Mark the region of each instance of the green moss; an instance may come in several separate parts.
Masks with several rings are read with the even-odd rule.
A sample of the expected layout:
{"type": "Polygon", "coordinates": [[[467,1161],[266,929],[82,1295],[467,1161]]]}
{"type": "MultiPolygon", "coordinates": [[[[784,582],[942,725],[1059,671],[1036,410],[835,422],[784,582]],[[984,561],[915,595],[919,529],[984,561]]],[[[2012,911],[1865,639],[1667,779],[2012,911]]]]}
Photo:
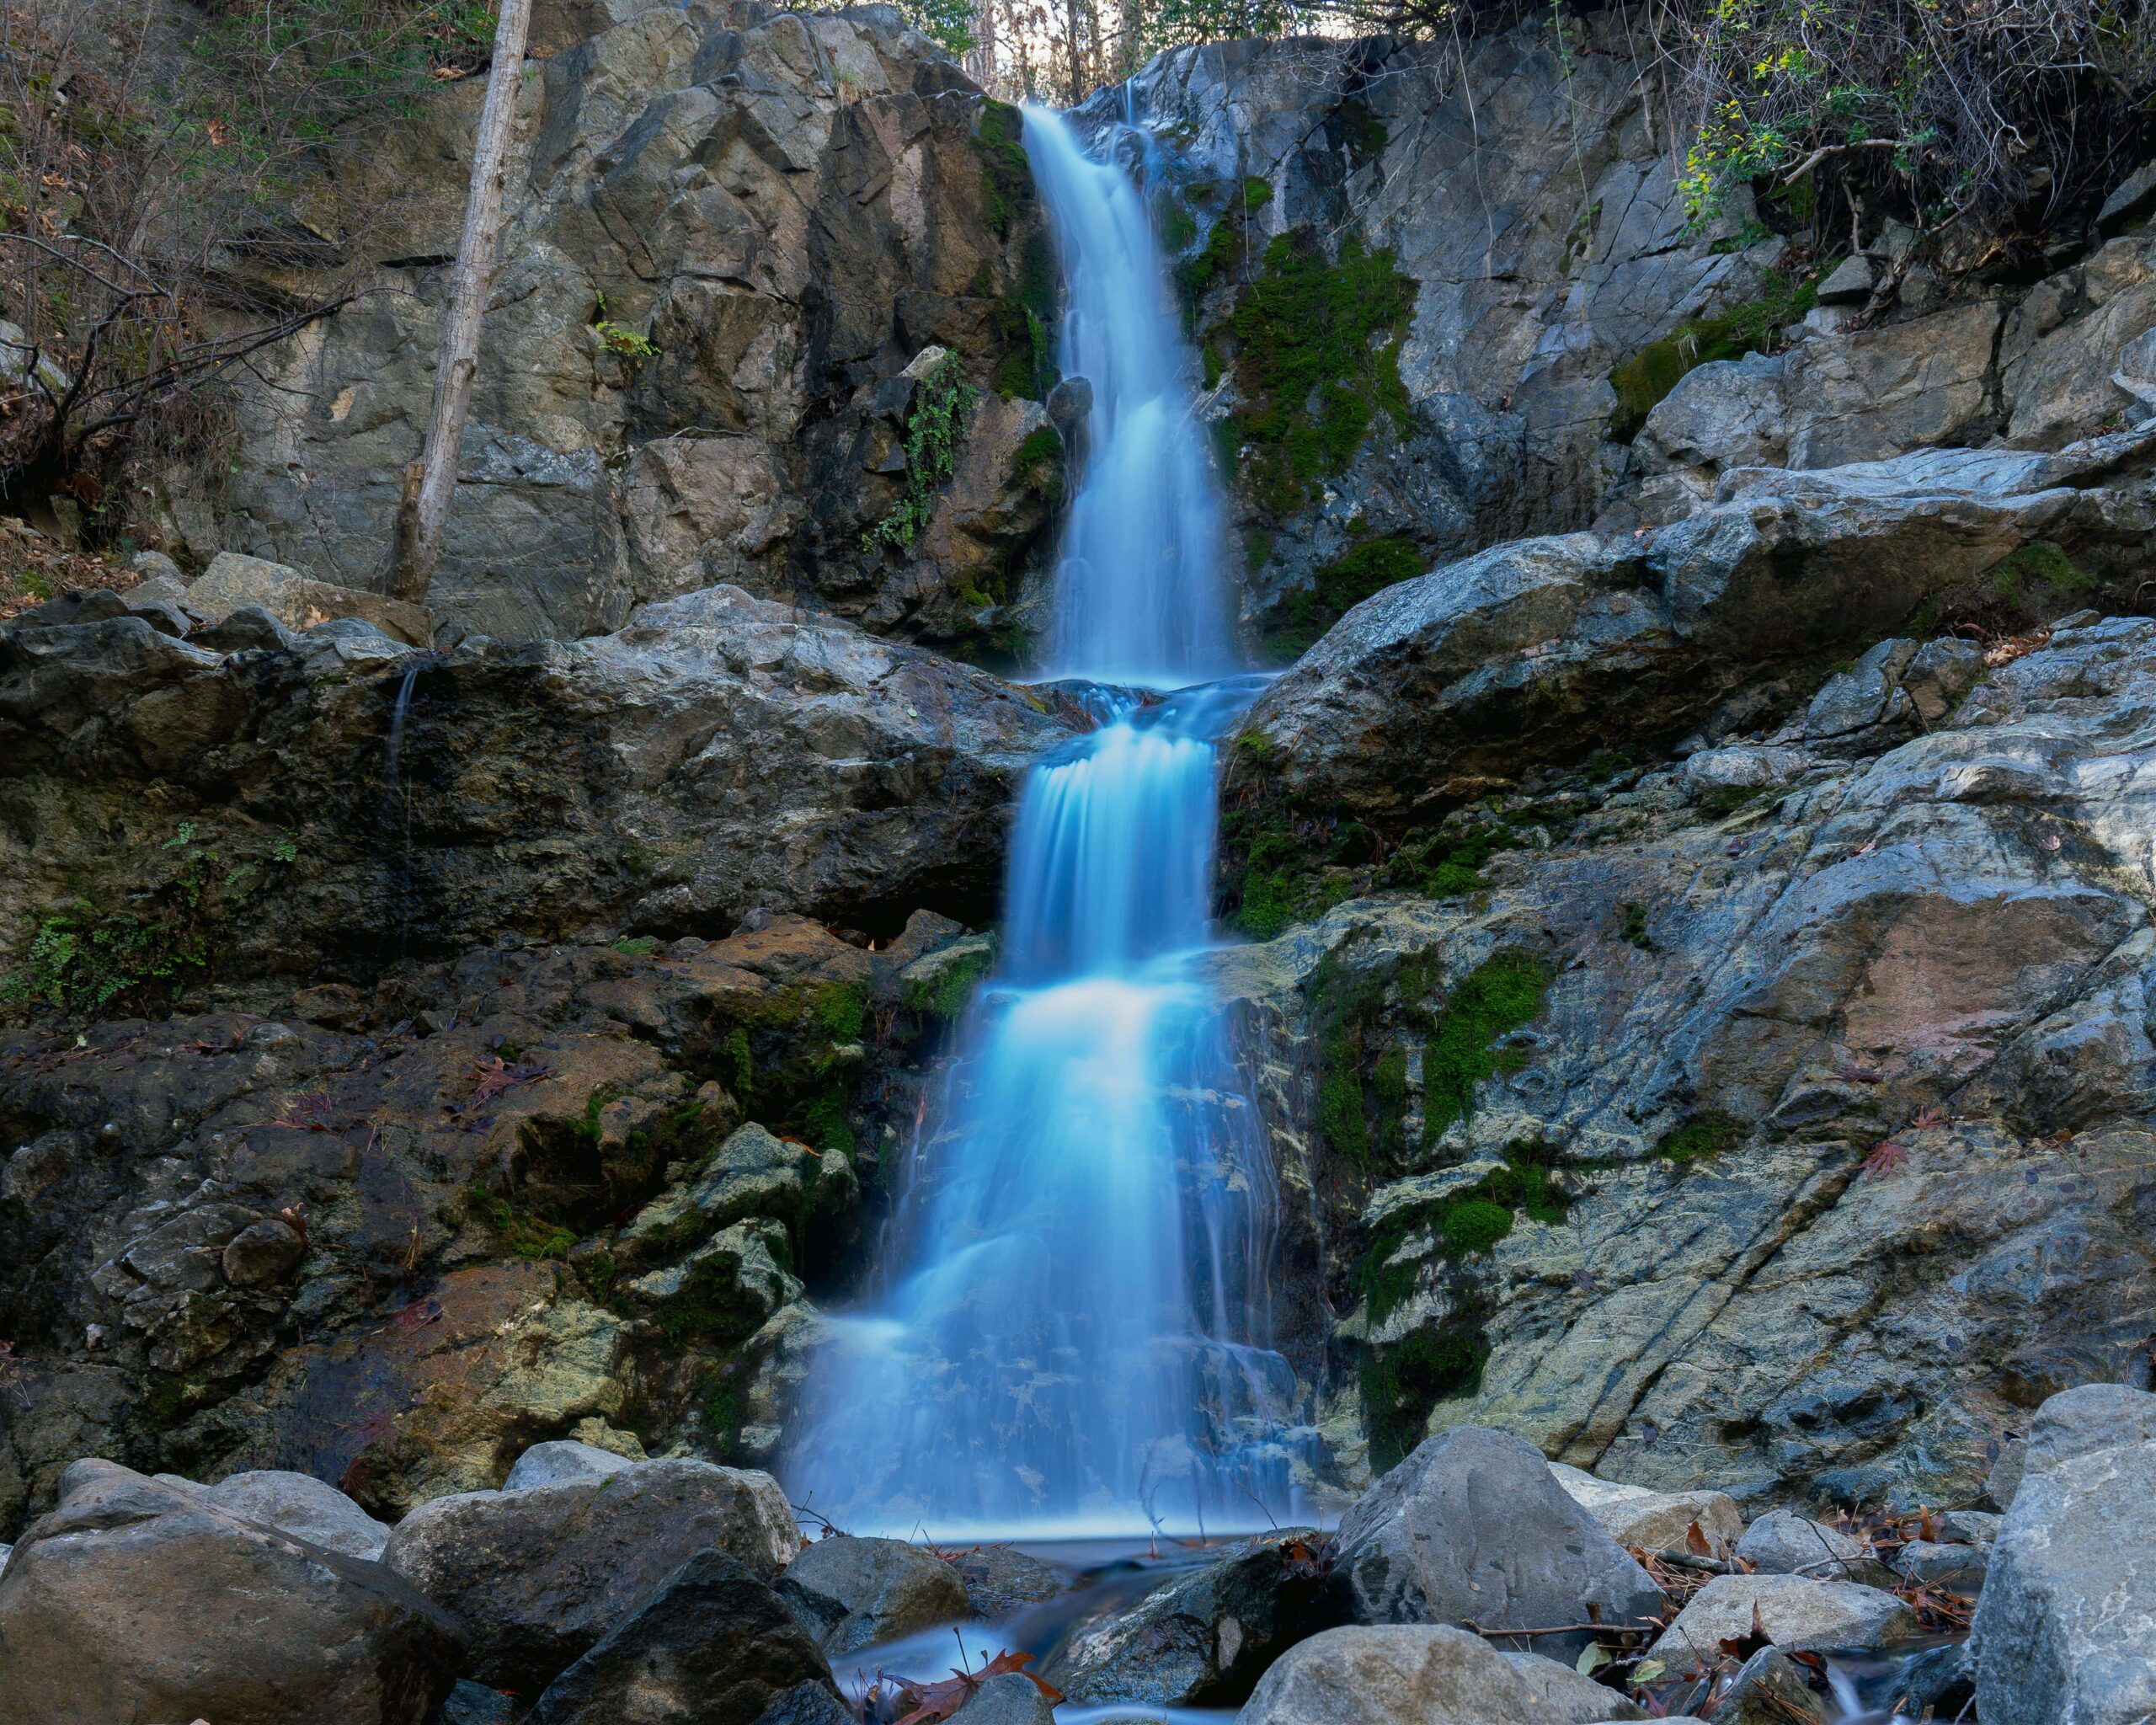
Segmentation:
{"type": "Polygon", "coordinates": [[[731,1088],[745,1103],[755,1089],[755,1065],[751,1048],[745,1028],[737,1026],[731,1029],[723,1043],[723,1069],[731,1088]]]}
{"type": "Polygon", "coordinates": [[[1643,903],[1636,900],[1625,902],[1619,908],[1619,934],[1620,938],[1642,950],[1652,950],[1652,943],[1647,932],[1648,913],[1643,903]]]}
{"type": "Polygon", "coordinates": [[[850,984],[831,983],[820,985],[813,993],[811,1007],[817,1023],[835,1042],[848,1044],[860,1041],[866,1026],[867,1002],[866,993],[860,986],[850,984]]]}
{"type": "Polygon", "coordinates": [[[1467,1316],[1432,1328],[1415,1331],[1396,1345],[1366,1350],[1361,1378],[1364,1407],[1370,1439],[1369,1462],[1374,1472],[1382,1473],[1397,1464],[1422,1439],[1431,1408],[1440,1401],[1475,1393],[1491,1350],[1480,1322],[1467,1316]]]}
{"type": "Polygon", "coordinates": [[[1470,1198],[1450,1204],[1439,1215],[1438,1226],[1450,1250],[1461,1254],[1486,1252],[1511,1231],[1514,1218],[1510,1208],[1486,1198],[1470,1198]]]}
{"type": "Polygon", "coordinates": [[[1516,847],[1521,840],[1508,818],[1489,820],[1471,817],[1439,828],[1434,833],[1411,828],[1372,877],[1373,886],[1410,892],[1433,899],[1461,896],[1482,889],[1485,884],[1481,872],[1493,854],[1516,847]]]}
{"type": "Polygon", "coordinates": [[[1721,1155],[1743,1140],[1746,1128],[1732,1117],[1716,1110],[1693,1115],[1662,1140],[1655,1153],[1679,1167],[1686,1167],[1721,1155]]]}
{"type": "Polygon", "coordinates": [[[1425,573],[1426,558],[1415,542],[1403,536],[1388,535],[1359,539],[1343,553],[1314,573],[1311,588],[1288,595],[1274,611],[1262,636],[1268,651],[1277,659],[1286,660],[1299,657],[1348,611],[1380,590],[1425,573]]]}
{"type": "Polygon", "coordinates": [[[1999,597],[2005,603],[2019,607],[2033,602],[2040,606],[2049,601],[2063,601],[2084,595],[2098,586],[2097,578],[2080,567],[2055,542],[2038,540],[2023,547],[1992,568],[1986,578],[1999,597]]]}
{"type": "Polygon", "coordinates": [[[1518,1070],[1525,1056],[1499,1047],[1500,1039],[1526,1026],[1540,1014],[1549,980],[1547,966],[1532,953],[1500,953],[1481,964],[1455,987],[1436,1020],[1423,1056],[1426,1141],[1434,1141],[1454,1123],[1471,1116],[1476,1086],[1498,1072],[1518,1070]]]}
{"type": "Polygon", "coordinates": [[[1799,319],[1816,304],[1816,282],[1811,278],[1795,278],[1770,270],[1763,280],[1761,295],[1716,318],[1685,320],[1671,334],[1621,361],[1609,375],[1620,402],[1610,422],[1610,437],[1621,442],[1631,442],[1652,411],[1689,371],[1703,364],[1772,349],[1783,326],[1799,319]]]}
{"type": "Polygon", "coordinates": [[[484,1180],[473,1181],[466,1195],[464,1210],[486,1225],[494,1236],[497,1248],[505,1254],[531,1261],[563,1258],[576,1242],[576,1235],[567,1226],[536,1214],[507,1197],[493,1193],[484,1180]]]}
{"type": "Polygon", "coordinates": [[[857,1145],[850,1121],[850,1100],[846,1086],[835,1081],[809,1101],[802,1119],[809,1142],[817,1149],[835,1149],[851,1156],[857,1145]]]}
{"type": "Polygon", "coordinates": [[[979,982],[993,969],[994,953],[985,948],[969,952],[942,967],[930,981],[909,985],[905,1004],[947,1024],[956,1022],[963,1014],[979,982]]]}
{"type": "Polygon", "coordinates": [[[1272,240],[1261,268],[1226,324],[1236,344],[1235,370],[1244,404],[1235,416],[1238,442],[1251,450],[1246,475],[1260,505],[1279,515],[1294,512],[1313,496],[1325,477],[1342,470],[1367,435],[1374,414],[1383,409],[1404,431],[1411,414],[1397,366],[1398,349],[1413,306],[1414,283],[1396,270],[1390,250],[1369,251],[1354,235],[1343,239],[1337,259],[1329,261],[1310,238],[1300,230],[1272,240]]]}
{"type": "Polygon", "coordinates": [[[1014,222],[1031,204],[1036,194],[1029,163],[1022,142],[1023,116],[1017,106],[990,99],[984,101],[974,142],[982,163],[982,206],[985,222],[1000,238],[1007,238],[1014,222]]]}
{"type": "Polygon", "coordinates": [[[1358,97],[1350,97],[1337,109],[1343,142],[1354,165],[1359,167],[1380,153],[1390,139],[1386,126],[1370,110],[1367,103],[1358,97]]]}
{"type": "Polygon", "coordinates": [[[612,949],[626,955],[638,957],[649,957],[658,948],[659,943],[655,937],[648,936],[620,937],[612,943],[612,949]]]}
{"type": "Polygon", "coordinates": [[[1064,443],[1060,435],[1052,426],[1041,426],[1027,435],[1014,453],[1011,470],[1011,483],[1032,487],[1051,504],[1060,503],[1064,494],[1064,443]]]}

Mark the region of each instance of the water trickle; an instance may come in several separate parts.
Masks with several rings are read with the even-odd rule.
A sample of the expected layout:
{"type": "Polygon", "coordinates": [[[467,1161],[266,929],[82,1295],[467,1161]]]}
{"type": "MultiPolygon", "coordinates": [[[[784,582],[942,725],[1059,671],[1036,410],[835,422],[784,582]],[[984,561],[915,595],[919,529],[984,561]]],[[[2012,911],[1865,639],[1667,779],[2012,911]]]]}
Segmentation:
{"type": "Polygon", "coordinates": [[[393,702],[385,756],[384,780],[388,798],[388,813],[397,829],[399,862],[395,900],[398,932],[398,959],[407,956],[412,896],[411,841],[409,790],[402,776],[402,750],[408,717],[414,687],[427,656],[416,654],[403,675],[393,702]]]}
{"type": "MultiPolygon", "coordinates": [[[[851,1530],[934,1535],[1242,1526],[1295,1509],[1284,1430],[1295,1423],[1298,1384],[1271,1342],[1267,1289],[1278,1207],[1269,1153],[1213,998],[1193,960],[1210,938],[1217,743],[1260,686],[1247,675],[1187,687],[1150,707],[1122,697],[1102,729],[1043,761],[1027,780],[1014,835],[1000,968],[961,1028],[960,1053],[902,1167],[878,1287],[862,1312],[831,1318],[798,1410],[787,1479],[796,1498],[851,1530]]],[[[1057,669],[1172,688],[1219,676],[1230,663],[1219,568],[1220,504],[1190,406],[1190,357],[1178,339],[1142,200],[1122,169],[1088,158],[1061,118],[1028,110],[1025,134],[1066,274],[1063,364],[1094,383],[1088,458],[1070,513],[1058,587],[1057,669]]]]}

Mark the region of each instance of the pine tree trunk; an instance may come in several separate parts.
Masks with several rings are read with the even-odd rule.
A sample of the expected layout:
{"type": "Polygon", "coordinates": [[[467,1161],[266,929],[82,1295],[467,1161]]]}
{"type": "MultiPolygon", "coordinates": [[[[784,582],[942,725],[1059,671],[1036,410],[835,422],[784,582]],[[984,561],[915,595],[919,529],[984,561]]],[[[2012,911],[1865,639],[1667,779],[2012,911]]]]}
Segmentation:
{"type": "Polygon", "coordinates": [[[442,328],[430,419],[419,459],[408,468],[385,586],[391,596],[416,603],[424,601],[435,573],[456,485],[460,447],[478,363],[483,316],[496,266],[508,159],[531,13],[531,0],[501,0],[486,95],[477,134],[467,207],[442,328]]]}

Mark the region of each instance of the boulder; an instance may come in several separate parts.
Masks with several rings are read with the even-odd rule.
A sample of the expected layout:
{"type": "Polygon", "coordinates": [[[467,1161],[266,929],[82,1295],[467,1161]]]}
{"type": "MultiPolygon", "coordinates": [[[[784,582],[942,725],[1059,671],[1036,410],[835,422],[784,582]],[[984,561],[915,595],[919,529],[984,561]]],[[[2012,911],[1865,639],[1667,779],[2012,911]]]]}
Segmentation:
{"type": "Polygon", "coordinates": [[[1830,738],[1863,729],[1891,718],[1890,705],[1898,691],[1898,677],[1917,651],[1916,642],[1891,638],[1876,644],[1858,659],[1851,670],[1831,676],[1807,708],[1802,723],[1808,738],[1830,738]]]}
{"type": "Polygon", "coordinates": [[[1565,1465],[1552,1463],[1550,1471],[1565,1493],[1586,1509],[1620,1546],[1652,1551],[1687,1549],[1689,1533],[1695,1525],[1714,1554],[1726,1554],[1744,1533],[1744,1524],[1734,1502],[1723,1493],[1708,1490],[1665,1493],[1611,1482],[1565,1465]]]}
{"type": "Polygon", "coordinates": [[[849,1725],[853,1714],[840,1698],[824,1656],[794,1622],[786,1605],[756,1572],[719,1551],[706,1551],[680,1564],[614,1619],[606,1635],[544,1689],[526,1725],[849,1725]]]}
{"type": "Polygon", "coordinates": [[[513,1725],[513,1704],[509,1695],[461,1678],[454,1685],[431,1725],[513,1725]]]}
{"type": "Polygon", "coordinates": [[[1976,1660],[1976,1709],[1986,1725],[2131,1725],[2156,1711],[2156,1439],[2128,1437],[2104,1447],[2072,1448],[2073,1438],[2130,1431],[2139,1410],[2116,1397],[2094,1398],[2075,1390],[2050,1399],[2046,1410],[2070,1396],[2079,1399],[2047,1427],[2051,1437],[2045,1464],[2029,1468],[2001,1525],[1977,1606],[1970,1642],[1976,1660]]]}
{"type": "Polygon", "coordinates": [[[1891,1579],[1886,1568],[1859,1539],[1786,1509],[1773,1510],[1752,1523],[1735,1546],[1735,1555],[1761,1573],[1796,1575],[1833,1579],[1860,1580],[1870,1584],[1891,1579]]]}
{"type": "Polygon", "coordinates": [[[812,1542],[788,1565],[777,1589],[801,1624],[827,1654],[834,1657],[968,1616],[969,1605],[965,1586],[951,1564],[920,1546],[894,1539],[836,1535],[812,1542]]]}
{"type": "Polygon", "coordinates": [[[1963,1543],[1916,1541],[1906,1544],[1896,1555],[1892,1567],[1903,1579],[1972,1598],[1980,1593],[1988,1567],[1988,1547],[1963,1543]]]}
{"type": "Polygon", "coordinates": [[[789,1256],[787,1230],[782,1222],[757,1217],[726,1228],[675,1263],[625,1281],[617,1289],[622,1300],[654,1313],[660,1322],[725,1345],[745,1340],[778,1310],[801,1295],[802,1284],[783,1267],[789,1256]]]}
{"type": "Polygon", "coordinates": [[[342,1492],[310,1476],[280,1470],[253,1470],[232,1475],[202,1490],[205,1497],[222,1508],[319,1546],[369,1560],[380,1558],[392,1529],[372,1518],[342,1492]]]}
{"type": "Polygon", "coordinates": [[[1742,1639],[1752,1634],[1754,1616],[1774,1647],[1785,1653],[1845,1651],[1874,1652],[1917,1634],[1919,1621],[1909,1607],[1892,1594],[1850,1582],[1813,1580],[1792,1574],[1717,1575],[1689,1600],[1649,1650],[1672,1673],[1685,1676],[1715,1664],[1722,1639],[1742,1639]]]}
{"type": "MultiPolygon", "coordinates": [[[[1467,1426],[1426,1439],[1343,1517],[1337,1538],[1334,1577],[1347,1617],[1357,1623],[1454,1622],[1492,1635],[1508,1629],[1599,1621],[1614,1625],[1636,1623],[1661,1611],[1662,1598],[1648,1575],[1552,1477],[1540,1453],[1516,1436],[1467,1426]]],[[[1577,1654],[1593,1637],[1583,1632],[1542,1638],[1542,1650],[1566,1658],[1577,1654]]]]}
{"type": "Polygon", "coordinates": [[[616,1256],[627,1268],[666,1261],[734,1223],[752,1217],[788,1219],[798,1213],[805,1195],[821,1176],[819,1156],[799,1143],[784,1141],[753,1121],[737,1128],[687,1181],[672,1187],[642,1207],[616,1237],[616,1256]]]}
{"type": "Polygon", "coordinates": [[[352,619],[367,623],[394,639],[423,649],[431,642],[433,620],[424,607],[373,593],[315,580],[296,568],[227,550],[218,553],[200,578],[188,586],[182,603],[189,613],[205,622],[216,623],[243,607],[259,607],[296,632],[333,619],[352,619]]]}
{"type": "Polygon", "coordinates": [[[2089,1384],[2064,1390],[2046,1399],[2031,1421],[2023,1465],[2023,1480],[2077,1456],[2116,1445],[2156,1443],[2156,1395],[2121,1384],[2089,1384]]]}
{"type": "Polygon", "coordinates": [[[511,1469],[502,1487],[504,1493],[599,1478],[627,1471],[632,1464],[628,1459],[588,1444],[570,1439],[541,1442],[526,1450],[511,1469]]]}
{"type": "Polygon", "coordinates": [[[1552,1717],[1542,1694],[1489,1643],[1462,1630],[1444,1626],[1387,1624],[1329,1629],[1289,1649],[1267,1671],[1236,1718],[1236,1725],[1545,1725],[1552,1717]]]}
{"type": "Polygon", "coordinates": [[[56,1725],[110,1725],[116,1720],[253,1725],[425,1725],[454,1681],[465,1647],[457,1621],[386,1568],[245,1519],[195,1488],[147,1477],[107,1461],[79,1461],[69,1469],[61,1505],[22,1535],[0,1584],[0,1718],[56,1725]]]}
{"type": "Polygon", "coordinates": [[[1746,1659],[1713,1710],[1716,1725],[1827,1725],[1831,1715],[1824,1698],[1811,1689],[1801,1668],[1777,1648],[1760,1648],[1746,1659]]]}
{"type": "Polygon", "coordinates": [[[1967,1717],[1973,1706],[1977,1665],[1967,1640],[1932,1648],[1913,1657],[1902,1674],[1898,1691],[1889,1696],[1890,1703],[1897,1713],[1920,1720],[1928,1712],[1934,1719],[1959,1719],[1967,1717]]]}
{"type": "Polygon", "coordinates": [[[1213,1707],[1236,1705],[1248,1696],[1263,1673],[1286,1648],[1338,1622],[1337,1600],[1324,1588],[1312,1530],[1289,1529],[1246,1541],[1213,1562],[1177,1574],[1134,1603],[1076,1625],[1044,1663],[1042,1676],[1081,1705],[1213,1707]]]}
{"type": "Polygon", "coordinates": [[[1650,1717],[1646,1709],[1619,1691],[1601,1685],[1570,1665],[1534,1653],[1507,1652],[1502,1656],[1543,1704],[1544,1716],[1557,1725],[1597,1725],[1597,1722],[1637,1721],[1650,1717]]]}
{"type": "Polygon", "coordinates": [[[472,1632],[467,1674],[526,1693],[535,1693],[590,1648],[632,1603],[696,1552],[721,1551],[762,1577],[774,1577],[799,1551],[799,1536],[787,1499],[769,1475],[720,1467],[688,1459],[640,1463],[622,1472],[513,1492],[462,1493],[424,1503],[397,1525],[382,1561],[433,1599],[453,1603],[472,1632]]]}

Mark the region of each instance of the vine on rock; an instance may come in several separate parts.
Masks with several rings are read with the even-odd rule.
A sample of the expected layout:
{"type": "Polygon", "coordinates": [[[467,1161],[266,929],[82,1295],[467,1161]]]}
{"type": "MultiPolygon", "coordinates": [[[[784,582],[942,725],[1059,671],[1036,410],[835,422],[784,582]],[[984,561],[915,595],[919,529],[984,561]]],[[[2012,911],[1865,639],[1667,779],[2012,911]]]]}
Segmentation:
{"type": "Polygon", "coordinates": [[[891,511],[862,536],[862,549],[872,552],[883,545],[909,553],[932,515],[935,494],[955,472],[957,455],[979,393],[965,378],[958,355],[947,353],[919,383],[906,422],[905,446],[906,473],[904,493],[891,511]]]}

